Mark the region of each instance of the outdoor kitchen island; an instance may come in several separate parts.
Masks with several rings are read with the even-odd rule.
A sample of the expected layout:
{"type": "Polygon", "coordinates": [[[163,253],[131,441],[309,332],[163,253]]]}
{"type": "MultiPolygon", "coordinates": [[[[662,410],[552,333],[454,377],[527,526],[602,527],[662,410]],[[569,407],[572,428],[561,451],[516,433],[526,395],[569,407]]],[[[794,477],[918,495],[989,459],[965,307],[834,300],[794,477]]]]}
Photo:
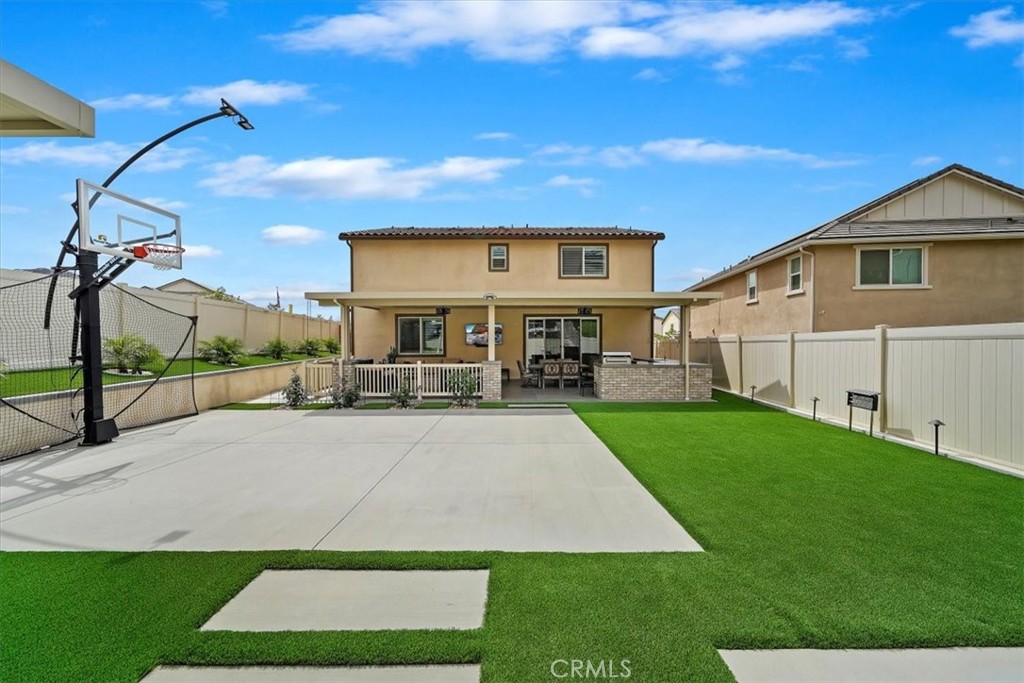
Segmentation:
{"type": "Polygon", "coordinates": [[[692,363],[688,365],[691,375],[687,392],[687,371],[681,363],[674,361],[662,362],[635,360],[625,354],[604,353],[594,364],[594,393],[597,398],[608,400],[633,401],[682,401],[688,399],[692,401],[712,401],[712,367],[707,364],[692,363]]]}

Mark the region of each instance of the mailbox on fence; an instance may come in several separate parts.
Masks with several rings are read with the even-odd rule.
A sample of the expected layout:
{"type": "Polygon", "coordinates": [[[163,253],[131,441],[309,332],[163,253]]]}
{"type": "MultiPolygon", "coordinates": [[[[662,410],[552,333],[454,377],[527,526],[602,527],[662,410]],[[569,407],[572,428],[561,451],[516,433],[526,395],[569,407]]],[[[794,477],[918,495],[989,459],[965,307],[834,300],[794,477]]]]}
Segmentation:
{"type": "Polygon", "coordinates": [[[854,390],[847,390],[847,404],[849,407],[849,429],[852,430],[853,412],[853,408],[865,409],[869,411],[869,435],[873,435],[873,413],[878,410],[879,398],[880,392],[875,391],[852,389],[854,390]]]}

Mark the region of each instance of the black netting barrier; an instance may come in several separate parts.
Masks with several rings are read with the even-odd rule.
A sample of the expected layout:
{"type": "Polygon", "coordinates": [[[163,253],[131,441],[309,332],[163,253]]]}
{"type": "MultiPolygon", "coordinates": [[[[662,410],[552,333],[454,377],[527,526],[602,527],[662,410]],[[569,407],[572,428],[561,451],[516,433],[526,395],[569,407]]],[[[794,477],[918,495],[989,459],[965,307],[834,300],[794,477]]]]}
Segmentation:
{"type": "MultiPolygon", "coordinates": [[[[76,441],[82,434],[83,423],[82,366],[78,359],[79,329],[74,302],[67,296],[79,280],[73,270],[0,288],[0,361],[4,375],[0,381],[0,460],[46,447],[76,441]],[[50,283],[54,283],[49,330],[43,326],[50,283]]],[[[113,418],[120,429],[145,425],[197,413],[193,382],[195,335],[195,320],[157,306],[121,288],[110,286],[101,291],[101,325],[104,354],[103,390],[104,417],[113,418]]]]}

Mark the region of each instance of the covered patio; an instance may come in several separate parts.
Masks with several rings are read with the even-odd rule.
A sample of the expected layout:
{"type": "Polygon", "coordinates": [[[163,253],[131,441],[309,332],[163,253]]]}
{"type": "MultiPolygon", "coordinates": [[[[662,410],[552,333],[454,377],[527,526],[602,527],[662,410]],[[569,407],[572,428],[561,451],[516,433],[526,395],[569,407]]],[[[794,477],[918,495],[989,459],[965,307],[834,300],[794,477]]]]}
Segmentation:
{"type": "MultiPolygon", "coordinates": [[[[323,306],[340,307],[342,376],[371,390],[366,397],[382,393],[386,388],[403,377],[416,388],[419,398],[447,395],[446,380],[454,372],[468,370],[478,377],[479,397],[485,400],[508,400],[518,387],[521,369],[543,360],[572,360],[593,366],[595,378],[594,398],[684,400],[710,398],[710,385],[692,376],[703,369],[690,364],[688,337],[691,308],[721,299],[717,292],[455,292],[437,291],[433,292],[307,292],[305,297],[323,306]],[[680,364],[657,366],[635,363],[601,373],[601,355],[605,352],[623,352],[634,359],[647,359],[652,355],[653,337],[651,314],[654,309],[677,306],[681,309],[680,364]],[[399,362],[379,363],[391,348],[405,350],[406,343],[401,338],[403,321],[417,317],[432,326],[411,329],[422,338],[432,333],[437,340],[430,348],[420,339],[420,353],[402,353],[399,362]],[[670,391],[661,396],[650,392],[652,384],[670,391]],[[380,332],[393,316],[393,335],[380,332]],[[631,374],[630,368],[643,368],[642,373],[631,374]],[[463,324],[466,340],[462,347],[463,324]],[[373,325],[375,334],[365,331],[373,325]]],[[[555,393],[553,386],[527,395],[533,400],[546,400],[555,393]]],[[[578,401],[580,390],[574,385],[568,389],[578,401]]]]}

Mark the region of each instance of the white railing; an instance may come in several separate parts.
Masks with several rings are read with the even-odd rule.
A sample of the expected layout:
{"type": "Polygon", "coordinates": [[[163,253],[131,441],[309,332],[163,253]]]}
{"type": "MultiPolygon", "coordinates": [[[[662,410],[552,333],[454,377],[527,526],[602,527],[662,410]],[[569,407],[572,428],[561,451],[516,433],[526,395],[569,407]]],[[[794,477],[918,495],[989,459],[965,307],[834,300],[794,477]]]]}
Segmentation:
{"type": "Polygon", "coordinates": [[[365,397],[372,398],[387,397],[406,383],[410,391],[419,398],[432,397],[451,396],[453,392],[449,384],[450,379],[462,372],[469,371],[476,380],[477,387],[475,395],[482,396],[483,364],[438,364],[418,362],[414,364],[393,364],[353,365],[354,381],[359,385],[361,394],[365,397]]]}
{"type": "Polygon", "coordinates": [[[329,391],[334,382],[334,364],[330,362],[314,362],[305,364],[304,379],[306,390],[312,394],[317,395],[329,391]]]}

